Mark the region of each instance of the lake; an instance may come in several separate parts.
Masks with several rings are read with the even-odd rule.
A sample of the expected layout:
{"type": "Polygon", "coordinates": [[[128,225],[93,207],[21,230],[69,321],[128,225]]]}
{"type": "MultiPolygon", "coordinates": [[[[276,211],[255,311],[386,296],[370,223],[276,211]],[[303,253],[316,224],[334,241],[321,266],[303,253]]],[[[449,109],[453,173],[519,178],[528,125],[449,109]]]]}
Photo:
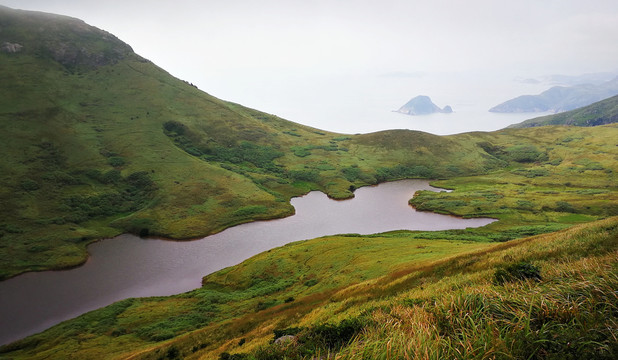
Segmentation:
{"type": "Polygon", "coordinates": [[[0,344],[4,344],[44,330],[60,322],[129,297],[161,296],[181,293],[200,287],[203,276],[241,262],[261,252],[295,241],[329,235],[348,233],[370,234],[394,230],[441,230],[483,226],[495,220],[489,219],[466,219],[425,212],[417,212],[407,203],[417,190],[439,191],[424,180],[405,180],[357,189],[353,200],[335,201],[320,192],[313,192],[291,200],[297,214],[286,218],[242,224],[202,239],[190,241],[172,241],[160,239],[144,239],[131,235],[123,235],[94,243],[88,247],[90,257],[84,265],[74,269],[24,274],[0,283],[0,344]]]}

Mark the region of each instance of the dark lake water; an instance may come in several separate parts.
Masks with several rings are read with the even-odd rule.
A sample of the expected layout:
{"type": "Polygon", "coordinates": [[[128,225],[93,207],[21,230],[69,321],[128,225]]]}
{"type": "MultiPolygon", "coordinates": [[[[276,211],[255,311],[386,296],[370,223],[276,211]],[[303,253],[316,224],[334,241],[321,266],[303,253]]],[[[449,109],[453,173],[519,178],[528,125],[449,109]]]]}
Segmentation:
{"type": "Polygon", "coordinates": [[[125,298],[170,295],[188,291],[199,287],[203,276],[229,266],[235,265],[258,253],[295,241],[329,235],[347,233],[369,234],[393,230],[440,230],[482,226],[494,221],[490,219],[463,219],[450,216],[415,211],[407,202],[417,190],[441,191],[420,180],[405,180],[357,189],[354,200],[334,201],[321,192],[312,192],[302,197],[291,199],[297,213],[287,218],[243,224],[199,240],[182,242],[156,239],[143,239],[130,235],[123,235],[95,243],[87,247],[91,258],[82,266],[71,270],[28,273],[0,283],[0,344],[4,344],[41,331],[60,322],[125,298]]]}

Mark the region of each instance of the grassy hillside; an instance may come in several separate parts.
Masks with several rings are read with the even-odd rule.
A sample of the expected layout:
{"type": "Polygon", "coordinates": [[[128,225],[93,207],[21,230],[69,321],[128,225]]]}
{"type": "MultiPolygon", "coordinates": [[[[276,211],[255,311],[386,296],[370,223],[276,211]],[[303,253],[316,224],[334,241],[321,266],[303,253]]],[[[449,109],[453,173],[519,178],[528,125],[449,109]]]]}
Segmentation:
{"type": "Polygon", "coordinates": [[[548,234],[496,244],[458,240],[424,239],[432,233],[398,232],[368,236],[336,236],[295,243],[261,254],[238,265],[205,277],[202,288],[182,295],[164,298],[129,299],[60,324],[43,333],[0,348],[2,356],[17,359],[113,358],[151,359],[225,359],[293,359],[337,353],[341,359],[412,358],[508,358],[613,359],[616,355],[618,274],[617,270],[618,218],[614,217],[548,234]],[[277,345],[273,340],[284,335],[294,335],[289,341],[277,345]]]}
{"type": "MultiPolygon", "coordinates": [[[[564,351],[572,351],[575,357],[611,358],[616,354],[611,338],[616,335],[615,310],[602,304],[615,304],[615,273],[618,217],[569,228],[574,224],[592,221],[617,214],[615,126],[596,128],[557,127],[458,135],[463,143],[472,139],[497,161],[507,162],[504,169],[484,175],[451,178],[436,183],[454,189],[451,193],[421,192],[411,201],[417,208],[464,216],[492,216],[501,220],[483,228],[429,232],[396,232],[366,236],[333,236],[292,244],[264,253],[235,266],[205,277],[201,289],[173,297],[129,299],[85,315],[3,348],[7,356],[18,358],[63,358],[71,353],[80,358],[124,358],[130,356],[148,359],[183,357],[215,359],[228,352],[259,359],[301,356],[336,351],[349,358],[391,356],[415,353],[419,356],[473,358],[491,354],[515,358],[563,356],[564,351]],[[535,274],[538,267],[542,281],[494,283],[494,274],[500,269],[517,273],[521,261],[525,273],[535,274]],[[270,343],[275,334],[297,333],[296,346],[281,348],[270,343]],[[452,312],[468,313],[467,323],[458,323],[452,312]],[[536,139],[536,146],[527,145],[532,139],[536,139]],[[331,339],[332,334],[349,334],[331,339]]],[[[399,132],[363,135],[364,147],[387,137],[396,149],[399,132]]]]}
{"type": "Polygon", "coordinates": [[[442,179],[434,183],[454,190],[448,193],[419,192],[411,202],[418,209],[462,216],[490,216],[500,220],[482,228],[433,232],[395,232],[365,236],[333,236],[287,245],[205,277],[202,288],[179,296],[125,300],[53,327],[48,331],[0,348],[0,358],[283,358],[337,352],[341,358],[386,358],[414,356],[434,358],[477,358],[494,355],[505,358],[616,358],[616,255],[618,215],[617,124],[583,128],[555,126],[444,136],[401,130],[359,135],[337,134],[301,125],[213,97],[163,71],[111,35],[70,18],[0,8],[0,151],[0,280],[27,271],[73,266],[85,261],[88,242],[126,232],[183,239],[206,235],[246,221],[284,216],[293,212],[288,199],[316,188],[335,198],[351,197],[356,187],[402,178],[442,179]],[[295,335],[288,345],[271,344],[274,335],[295,335]]]}
{"type": "Polygon", "coordinates": [[[618,122],[618,96],[609,98],[582,108],[562,113],[530,119],[520,123],[509,126],[511,128],[520,128],[553,125],[593,126],[614,123],[618,122]]]}
{"type": "MultiPolygon", "coordinates": [[[[533,166],[529,159],[513,157],[511,153],[524,143],[557,158],[564,156],[549,148],[570,138],[614,136],[616,128],[596,129],[585,135],[544,133],[540,136],[508,132],[442,137],[414,131],[388,131],[362,135],[342,135],[307,127],[215,98],[176,78],[131,51],[130,47],[109,34],[72,18],[0,8],[1,42],[13,44],[0,52],[0,148],[4,156],[0,164],[0,280],[27,271],[74,266],[86,260],[86,245],[94,240],[127,232],[181,239],[204,236],[242,222],[288,215],[293,211],[288,199],[316,188],[335,198],[347,198],[359,186],[403,178],[445,178],[489,173],[507,168],[533,166]]],[[[560,151],[613,152],[612,143],[596,144],[575,140],[560,151]]],[[[603,168],[613,169],[612,157],[602,157],[603,168]]],[[[583,161],[593,160],[577,155],[583,161]]]]}
{"type": "Polygon", "coordinates": [[[203,236],[242,222],[288,215],[293,211],[288,199],[314,189],[320,189],[336,199],[350,197],[355,187],[403,177],[436,177],[484,172],[494,167],[480,148],[473,148],[462,158],[458,141],[410,131],[370,136],[353,137],[310,128],[215,98],[178,79],[132,52],[130,47],[109,34],[68,17],[13,10],[2,7],[0,11],[0,44],[8,44],[0,52],[0,150],[4,156],[0,164],[0,280],[25,271],[74,266],[86,260],[85,246],[93,240],[126,232],[182,239],[203,236]],[[396,148],[379,143],[392,138],[399,142],[396,148]]]}

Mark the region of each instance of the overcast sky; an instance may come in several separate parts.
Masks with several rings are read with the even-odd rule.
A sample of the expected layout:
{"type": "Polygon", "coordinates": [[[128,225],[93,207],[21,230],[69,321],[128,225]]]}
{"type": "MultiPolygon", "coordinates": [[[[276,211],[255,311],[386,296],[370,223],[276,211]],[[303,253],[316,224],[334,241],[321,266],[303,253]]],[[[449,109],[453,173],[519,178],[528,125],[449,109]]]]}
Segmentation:
{"type": "MultiPolygon", "coordinates": [[[[317,0],[177,0],[173,1],[127,0],[0,0],[0,4],[15,8],[57,13],[76,17],[114,34],[132,46],[135,51],[180,78],[193,82],[205,91],[232,101],[243,102],[243,92],[257,91],[250,85],[276,76],[287,80],[292,92],[294,84],[301,86],[304,79],[352,74],[371,76],[390,74],[409,76],[431,73],[502,73],[510,76],[531,77],[556,73],[577,75],[584,73],[618,70],[618,0],[528,0],[510,1],[488,0],[449,1],[445,0],[381,0],[377,1],[317,0]]],[[[271,86],[285,86],[282,80],[271,86]]]]}

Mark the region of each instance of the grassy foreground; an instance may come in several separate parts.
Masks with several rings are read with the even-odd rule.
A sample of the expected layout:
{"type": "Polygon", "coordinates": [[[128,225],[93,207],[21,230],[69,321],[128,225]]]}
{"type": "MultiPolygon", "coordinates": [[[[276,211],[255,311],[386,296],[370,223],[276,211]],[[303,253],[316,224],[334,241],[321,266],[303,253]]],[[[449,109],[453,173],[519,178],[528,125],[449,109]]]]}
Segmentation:
{"type": "Polygon", "coordinates": [[[116,358],[163,359],[184,358],[297,359],[328,355],[343,359],[444,358],[476,359],[489,358],[509,359],[540,358],[579,359],[583,358],[612,359],[618,354],[618,298],[618,216],[548,234],[514,240],[499,244],[418,239],[419,235],[432,233],[398,232],[367,236],[343,236],[322,238],[290,244],[259,255],[241,264],[205,277],[203,288],[184,294],[165,298],[129,299],[65,322],[42,333],[0,348],[0,356],[17,359],[116,358]],[[293,334],[286,343],[273,344],[274,336],[293,334]]]}

